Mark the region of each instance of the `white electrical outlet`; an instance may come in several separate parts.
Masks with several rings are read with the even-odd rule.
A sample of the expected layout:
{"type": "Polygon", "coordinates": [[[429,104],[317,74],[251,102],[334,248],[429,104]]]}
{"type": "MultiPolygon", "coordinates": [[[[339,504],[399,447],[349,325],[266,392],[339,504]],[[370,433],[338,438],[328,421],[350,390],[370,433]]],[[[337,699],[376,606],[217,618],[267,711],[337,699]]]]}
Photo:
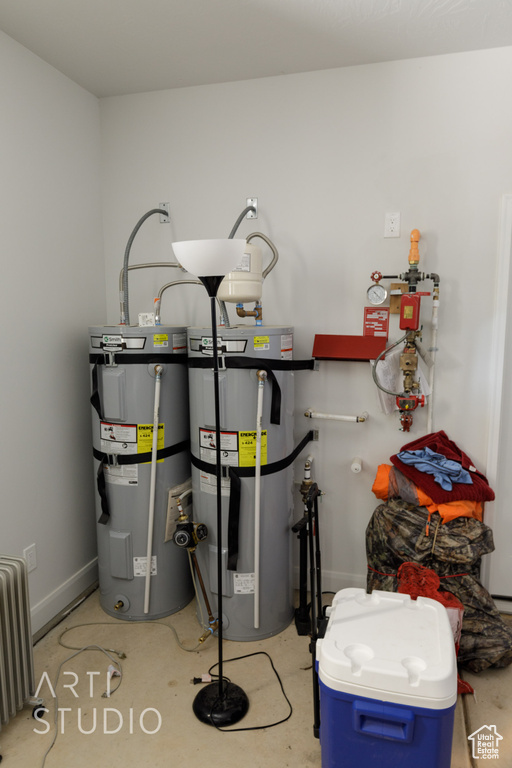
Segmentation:
{"type": "Polygon", "coordinates": [[[23,556],[27,563],[28,572],[34,571],[37,567],[36,544],[34,543],[28,547],[23,550],[23,556]]]}
{"type": "Polygon", "coordinates": [[[393,237],[400,237],[400,212],[394,212],[390,213],[386,213],[385,218],[384,237],[388,238],[393,237]]]}

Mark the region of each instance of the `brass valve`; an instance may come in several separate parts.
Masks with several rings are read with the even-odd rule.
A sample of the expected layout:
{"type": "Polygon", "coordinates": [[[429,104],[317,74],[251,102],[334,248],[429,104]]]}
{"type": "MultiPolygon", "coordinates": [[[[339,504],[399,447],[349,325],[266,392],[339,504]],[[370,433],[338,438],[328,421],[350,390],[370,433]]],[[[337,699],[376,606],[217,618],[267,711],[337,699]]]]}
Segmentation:
{"type": "Polygon", "coordinates": [[[210,625],[209,629],[206,630],[200,637],[198,642],[201,644],[205,642],[218,628],[219,624],[218,619],[217,619],[210,625]]]}

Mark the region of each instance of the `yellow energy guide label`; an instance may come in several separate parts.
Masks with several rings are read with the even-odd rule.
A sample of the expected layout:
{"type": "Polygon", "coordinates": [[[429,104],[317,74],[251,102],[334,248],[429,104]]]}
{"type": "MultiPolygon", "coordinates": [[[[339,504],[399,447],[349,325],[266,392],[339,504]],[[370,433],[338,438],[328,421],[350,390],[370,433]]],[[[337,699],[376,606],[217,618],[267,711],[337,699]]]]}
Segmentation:
{"type": "MultiPolygon", "coordinates": [[[[152,451],[153,437],[153,424],[137,424],[137,453],[144,453],[152,451]]],[[[160,423],[158,426],[157,451],[164,448],[164,423],[160,423]]],[[[158,461],[163,461],[163,458],[158,461]]]]}
{"type": "MultiPolygon", "coordinates": [[[[256,431],[239,431],[239,467],[251,467],[256,465],[256,431]]],[[[267,430],[262,430],[261,437],[261,465],[267,464],[267,430]]]]}

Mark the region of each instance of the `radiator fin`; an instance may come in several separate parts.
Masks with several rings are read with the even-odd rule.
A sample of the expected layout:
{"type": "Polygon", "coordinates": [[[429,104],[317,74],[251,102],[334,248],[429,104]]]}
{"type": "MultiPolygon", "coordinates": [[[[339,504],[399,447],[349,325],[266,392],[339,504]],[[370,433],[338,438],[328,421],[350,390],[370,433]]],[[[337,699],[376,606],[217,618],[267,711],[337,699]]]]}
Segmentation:
{"type": "Polygon", "coordinates": [[[23,558],[0,555],[0,727],[5,724],[21,710],[25,702],[35,692],[33,653],[28,585],[28,576],[26,563],[23,558]]]}

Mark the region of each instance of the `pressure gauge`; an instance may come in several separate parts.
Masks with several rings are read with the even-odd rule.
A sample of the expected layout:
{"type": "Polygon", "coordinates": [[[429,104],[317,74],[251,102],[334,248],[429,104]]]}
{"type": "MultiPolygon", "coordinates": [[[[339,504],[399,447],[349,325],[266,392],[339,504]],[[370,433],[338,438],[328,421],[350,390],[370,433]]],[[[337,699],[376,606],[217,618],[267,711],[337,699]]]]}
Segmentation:
{"type": "Polygon", "coordinates": [[[387,290],[383,286],[377,283],[370,286],[367,291],[367,297],[370,303],[374,305],[380,305],[386,300],[387,296],[387,290]]]}

